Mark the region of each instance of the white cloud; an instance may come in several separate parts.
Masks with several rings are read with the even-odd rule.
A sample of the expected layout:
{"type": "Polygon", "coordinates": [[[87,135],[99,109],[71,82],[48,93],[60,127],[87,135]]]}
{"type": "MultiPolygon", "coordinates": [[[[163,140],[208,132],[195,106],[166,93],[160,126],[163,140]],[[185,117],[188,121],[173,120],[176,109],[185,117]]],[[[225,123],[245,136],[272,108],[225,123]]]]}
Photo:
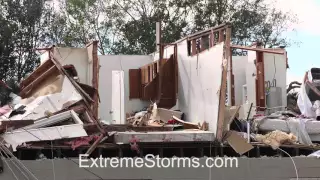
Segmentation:
{"type": "MultiPolygon", "coordinates": [[[[276,0],[275,5],[276,3],[276,7],[284,11],[285,12],[291,12],[297,15],[298,19],[299,19],[299,23],[295,25],[292,27],[298,30],[306,31],[309,33],[320,35],[320,23],[318,23],[318,22],[320,18],[320,3],[318,4],[317,5],[316,0],[276,0]]],[[[273,0],[268,0],[271,1],[275,1],[273,0]]]]}

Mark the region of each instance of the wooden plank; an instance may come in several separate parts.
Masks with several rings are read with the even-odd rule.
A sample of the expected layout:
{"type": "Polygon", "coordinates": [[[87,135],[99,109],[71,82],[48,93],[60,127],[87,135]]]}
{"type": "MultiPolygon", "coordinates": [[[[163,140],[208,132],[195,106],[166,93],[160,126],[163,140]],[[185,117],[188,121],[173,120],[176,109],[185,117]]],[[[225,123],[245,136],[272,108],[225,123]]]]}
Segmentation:
{"type": "Polygon", "coordinates": [[[179,75],[178,70],[178,49],[176,44],[174,47],[174,56],[175,70],[175,89],[176,87],[175,93],[178,94],[178,73],[179,75]]]}
{"type": "Polygon", "coordinates": [[[95,117],[98,118],[99,100],[98,89],[99,91],[99,70],[100,68],[98,56],[98,41],[93,41],[92,44],[93,48],[92,49],[92,63],[93,67],[92,72],[93,73],[92,78],[92,84],[95,89],[96,89],[96,93],[94,93],[93,100],[93,109],[92,107],[93,112],[92,112],[95,117]]]}
{"type": "Polygon", "coordinates": [[[149,83],[148,78],[148,68],[146,65],[145,68],[144,66],[142,70],[143,72],[143,84],[145,84],[149,83]]]}
{"type": "Polygon", "coordinates": [[[200,42],[200,52],[204,51],[206,49],[205,45],[206,39],[207,41],[208,36],[202,36],[200,42]]]}
{"type": "Polygon", "coordinates": [[[230,62],[230,53],[231,31],[231,27],[227,27],[226,32],[225,51],[225,55],[222,66],[223,70],[222,71],[222,77],[219,95],[219,103],[218,118],[217,137],[218,141],[221,141],[223,137],[223,132],[225,128],[222,126],[224,126],[224,122],[225,104],[226,97],[227,79],[227,72],[228,62],[230,62]]]}
{"type": "Polygon", "coordinates": [[[220,30],[219,33],[219,43],[224,41],[224,30],[220,30]]]}
{"type": "Polygon", "coordinates": [[[257,73],[256,71],[257,77],[256,75],[257,79],[256,92],[257,93],[256,100],[257,100],[256,104],[259,108],[258,107],[258,111],[263,110],[265,109],[262,107],[266,107],[265,92],[265,85],[264,68],[264,63],[263,52],[256,52],[256,63],[257,73]]]}
{"type": "Polygon", "coordinates": [[[231,78],[230,76],[231,80],[231,93],[230,91],[231,95],[230,94],[231,101],[231,106],[234,106],[235,104],[235,89],[234,80],[233,67],[232,56],[232,52],[230,48],[230,72],[231,78]]]}
{"type": "Polygon", "coordinates": [[[277,54],[284,55],[285,54],[285,50],[271,50],[259,48],[250,47],[235,45],[231,45],[231,48],[240,49],[251,51],[263,52],[266,53],[277,54]]]}
{"type": "Polygon", "coordinates": [[[192,40],[191,46],[192,46],[191,50],[192,48],[191,53],[192,55],[196,55],[197,53],[196,43],[196,39],[192,40]]]}
{"type": "MultiPolygon", "coordinates": [[[[208,31],[206,32],[195,36],[191,36],[187,37],[187,40],[192,40],[201,38],[203,36],[212,34],[211,33],[211,29],[209,29],[205,31],[208,31]]],[[[225,30],[225,27],[223,27],[216,29],[212,29],[213,32],[218,32],[218,33],[220,32],[218,31],[225,30]]],[[[177,43],[180,41],[175,42],[177,43]]]]}
{"type": "Polygon", "coordinates": [[[129,69],[129,99],[140,98],[141,98],[141,93],[140,95],[141,89],[141,79],[140,75],[141,73],[140,69],[129,69]]]}
{"type": "Polygon", "coordinates": [[[27,86],[41,75],[54,66],[54,63],[52,61],[48,60],[44,62],[45,63],[41,65],[34,71],[33,71],[31,75],[30,75],[24,80],[20,83],[20,89],[22,89],[26,87],[27,86]]]}
{"type": "Polygon", "coordinates": [[[174,116],[172,116],[172,118],[182,124],[183,124],[184,129],[200,129],[200,126],[197,124],[189,122],[184,121],[174,116]]]}
{"type": "Polygon", "coordinates": [[[140,74],[141,82],[143,84],[145,84],[144,76],[144,72],[143,67],[138,68],[140,69],[141,76],[140,74]]]}
{"type": "MultiPolygon", "coordinates": [[[[36,87],[47,78],[49,77],[47,76],[52,76],[54,74],[58,75],[59,73],[59,71],[56,66],[52,66],[52,67],[43,73],[42,74],[38,74],[37,78],[26,86],[26,87],[21,90],[20,95],[23,98],[27,98],[30,93],[32,89],[32,88],[36,87]]],[[[50,61],[49,59],[48,61],[50,61]]]]}
{"type": "Polygon", "coordinates": [[[214,33],[212,30],[211,32],[209,42],[209,46],[212,47],[214,46],[214,40],[215,42],[214,33]]]}
{"type": "Polygon", "coordinates": [[[151,68],[149,64],[148,69],[148,83],[151,82],[152,78],[151,77],[151,68]]]}

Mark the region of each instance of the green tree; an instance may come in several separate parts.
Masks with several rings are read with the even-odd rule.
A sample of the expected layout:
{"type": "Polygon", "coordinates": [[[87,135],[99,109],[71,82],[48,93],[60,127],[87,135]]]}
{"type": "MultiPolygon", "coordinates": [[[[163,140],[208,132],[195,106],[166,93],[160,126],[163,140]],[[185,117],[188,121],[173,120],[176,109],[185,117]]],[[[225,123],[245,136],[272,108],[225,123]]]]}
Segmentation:
{"type": "Polygon", "coordinates": [[[118,20],[119,24],[117,24],[120,36],[112,49],[114,54],[148,54],[154,52],[156,48],[155,35],[156,31],[155,30],[156,22],[161,21],[162,23],[162,41],[165,43],[170,43],[175,41],[187,34],[185,34],[188,24],[187,20],[189,8],[187,4],[183,4],[182,2],[173,0],[115,0],[113,6],[121,12],[123,13],[123,16],[118,20]]]}
{"type": "Polygon", "coordinates": [[[47,45],[57,44],[61,46],[82,47],[87,43],[93,40],[100,40],[98,51],[102,54],[106,54],[110,53],[110,48],[111,44],[110,39],[113,35],[112,26],[113,22],[110,9],[106,8],[105,1],[99,0],[67,0],[63,1],[62,0],[55,2],[59,9],[57,10],[52,9],[53,3],[46,7],[47,13],[45,24],[46,29],[43,34],[43,43],[47,45]]]}
{"type": "Polygon", "coordinates": [[[232,25],[232,44],[247,45],[257,41],[262,41],[265,47],[272,47],[282,45],[289,46],[291,41],[282,34],[288,30],[290,24],[295,23],[297,19],[293,14],[281,12],[271,5],[266,3],[266,0],[115,0],[108,2],[101,0],[66,0],[59,12],[55,12],[56,17],[52,23],[52,31],[49,33],[57,33],[56,37],[50,39],[60,40],[50,42],[57,42],[71,46],[81,46],[90,40],[97,38],[100,42],[99,50],[101,54],[148,54],[154,51],[156,47],[155,40],[155,25],[157,21],[162,21],[162,41],[166,43],[171,43],[191,33],[229,21],[232,25]]]}
{"type": "MultiPolygon", "coordinates": [[[[0,79],[6,82],[16,91],[18,91],[18,84],[28,73],[32,72],[39,62],[38,56],[34,50],[37,46],[39,41],[39,33],[42,27],[40,23],[43,7],[43,0],[0,0],[0,21],[1,25],[0,32],[0,79]]],[[[8,94],[5,93],[0,95],[0,101],[3,103],[8,94]]]]}
{"type": "Polygon", "coordinates": [[[120,19],[124,19],[119,26],[121,37],[118,42],[113,46],[113,52],[117,54],[119,53],[130,54],[147,54],[155,51],[155,25],[156,21],[163,21],[163,41],[167,43],[173,42],[188,34],[221,24],[227,22],[232,23],[232,43],[240,45],[247,45],[257,41],[262,41],[265,47],[271,47],[283,45],[288,46],[290,41],[282,34],[289,30],[289,26],[297,20],[294,14],[285,13],[268,4],[263,0],[178,0],[174,1],[168,0],[114,0],[115,6],[125,14],[120,19]]]}
{"type": "Polygon", "coordinates": [[[282,34],[287,31],[288,31],[291,24],[297,22],[297,19],[295,15],[291,13],[283,12],[277,9],[271,4],[267,4],[265,0],[208,0],[210,1],[201,0],[197,2],[194,21],[196,31],[210,26],[215,26],[224,22],[230,22],[232,25],[232,43],[240,45],[247,45],[253,43],[251,42],[259,41],[263,43],[265,47],[271,47],[283,45],[285,46],[290,45],[288,39],[282,34]]]}
{"type": "Polygon", "coordinates": [[[0,42],[1,49],[0,53],[1,65],[2,63],[1,71],[4,71],[1,74],[1,79],[14,79],[18,82],[27,74],[33,71],[34,67],[39,63],[39,59],[33,48],[37,47],[39,40],[39,34],[41,27],[40,21],[42,14],[43,0],[1,0],[1,12],[0,19],[2,26],[0,36],[1,41],[0,42]]]}

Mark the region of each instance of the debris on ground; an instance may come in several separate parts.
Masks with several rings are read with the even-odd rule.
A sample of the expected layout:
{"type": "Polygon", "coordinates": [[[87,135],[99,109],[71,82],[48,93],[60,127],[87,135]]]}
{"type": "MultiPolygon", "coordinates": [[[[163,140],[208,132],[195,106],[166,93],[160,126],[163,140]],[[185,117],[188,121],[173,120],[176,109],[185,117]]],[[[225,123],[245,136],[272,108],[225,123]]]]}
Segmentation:
{"type": "Polygon", "coordinates": [[[94,103],[93,98],[98,93],[93,87],[86,85],[86,89],[81,83],[76,81],[73,76],[77,74],[74,66],[62,66],[58,60],[51,56],[48,60],[41,65],[31,74],[22,81],[20,85],[20,94],[18,95],[11,93],[11,100],[5,105],[0,108],[0,132],[4,143],[1,143],[1,147],[10,147],[14,152],[19,147],[24,147],[39,143],[47,143],[51,144],[54,140],[54,145],[70,145],[73,150],[83,145],[91,145],[95,139],[93,135],[102,134],[106,133],[101,128],[102,126],[96,118],[94,114],[94,103]],[[97,127],[95,131],[87,131],[85,128],[86,124],[93,124],[97,127]]]}
{"type": "Polygon", "coordinates": [[[275,150],[279,148],[282,144],[293,144],[297,143],[297,137],[291,133],[288,134],[284,132],[277,130],[276,130],[264,135],[258,134],[255,135],[255,137],[256,141],[269,145],[275,150]]]}

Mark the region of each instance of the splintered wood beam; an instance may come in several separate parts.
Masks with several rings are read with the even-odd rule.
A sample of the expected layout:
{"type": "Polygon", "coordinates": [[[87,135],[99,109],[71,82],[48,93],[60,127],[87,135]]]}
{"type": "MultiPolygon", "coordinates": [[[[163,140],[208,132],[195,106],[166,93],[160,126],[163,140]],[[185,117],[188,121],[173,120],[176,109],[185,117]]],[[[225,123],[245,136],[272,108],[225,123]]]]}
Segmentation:
{"type": "Polygon", "coordinates": [[[90,155],[97,147],[100,143],[100,141],[104,138],[104,134],[100,134],[100,135],[92,145],[87,151],[85,154],[87,154],[89,157],[90,155]]]}
{"type": "Polygon", "coordinates": [[[268,53],[276,54],[285,55],[285,50],[273,50],[258,48],[243,46],[235,45],[231,45],[231,48],[246,50],[251,51],[261,52],[268,53]]]}

